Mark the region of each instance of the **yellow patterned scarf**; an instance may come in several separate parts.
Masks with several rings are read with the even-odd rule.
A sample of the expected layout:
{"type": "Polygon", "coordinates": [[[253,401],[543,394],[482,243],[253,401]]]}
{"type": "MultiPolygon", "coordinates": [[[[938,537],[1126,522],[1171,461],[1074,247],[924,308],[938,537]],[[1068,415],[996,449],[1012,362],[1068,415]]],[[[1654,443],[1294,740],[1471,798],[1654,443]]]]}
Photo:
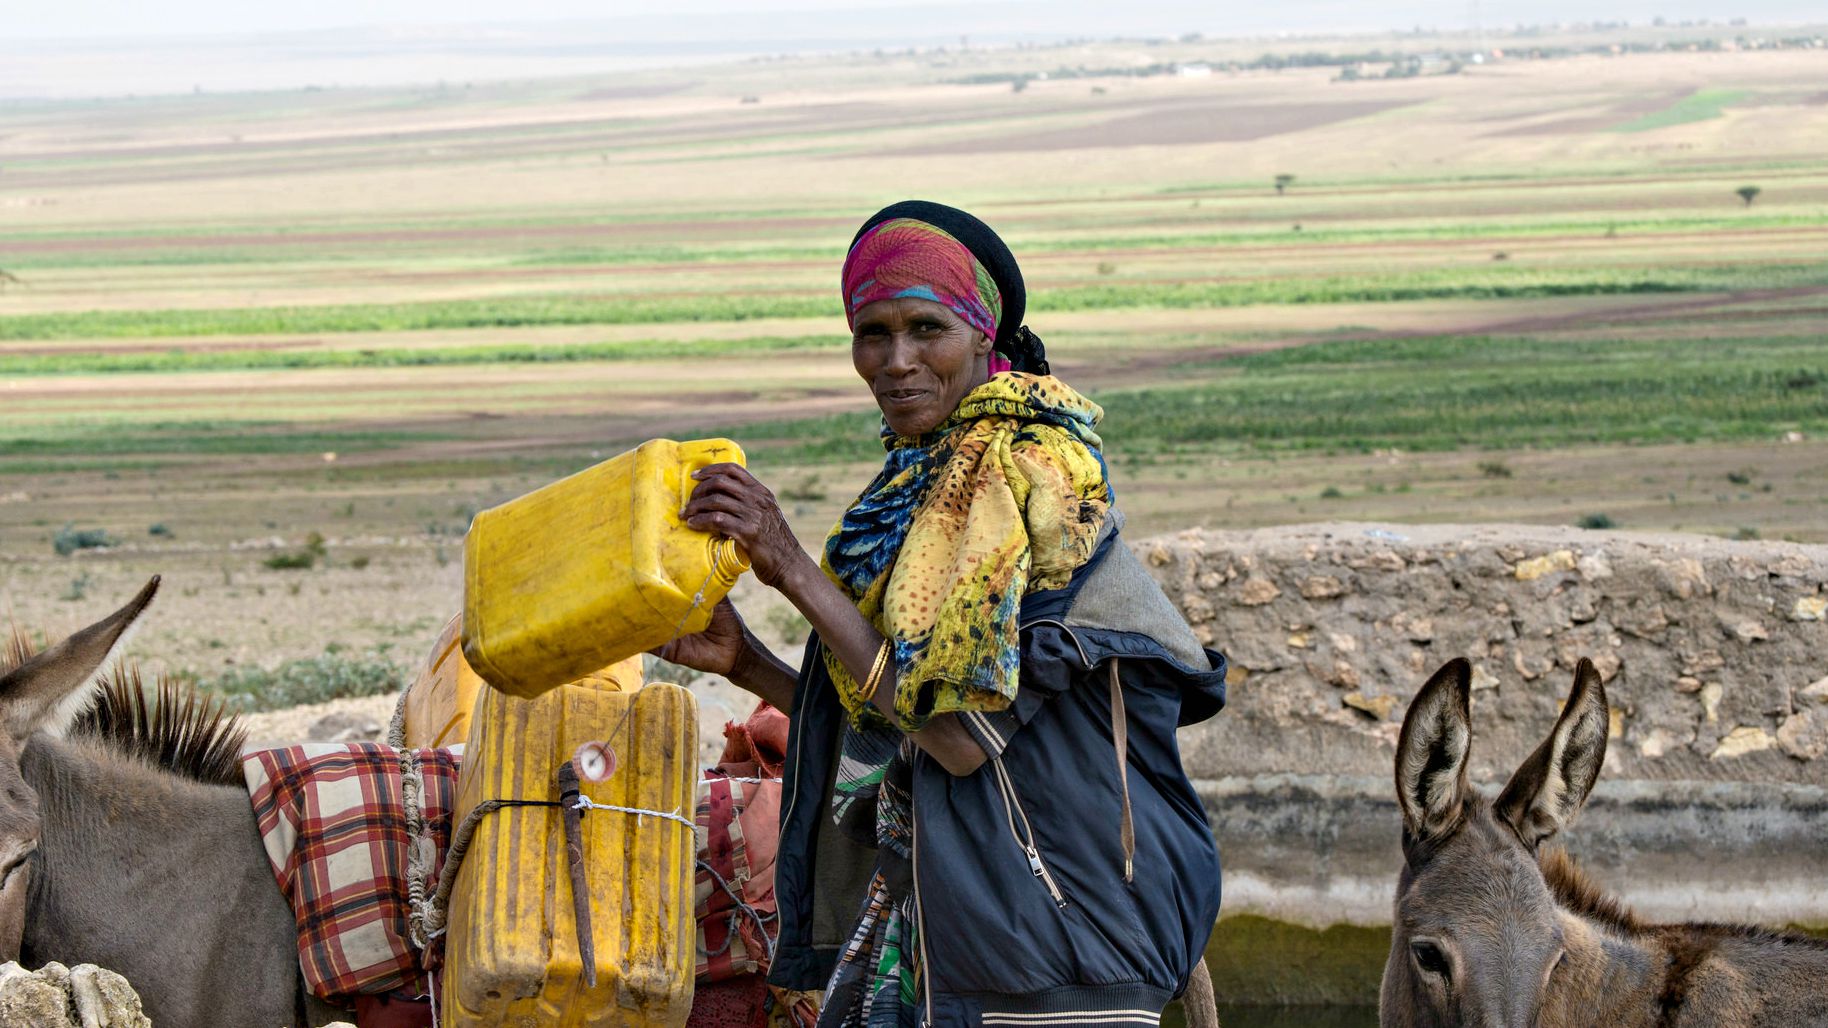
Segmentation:
{"type": "MultiPolygon", "coordinates": [[[[1061,587],[1091,555],[1112,498],[1096,432],[1103,410],[1054,377],[1012,372],[999,374],[967,395],[948,421],[922,437],[885,437],[890,450],[884,468],[846,512],[826,541],[824,570],[892,644],[897,680],[895,728],[914,732],[939,713],[1005,709],[1017,694],[1019,666],[1017,613],[1028,592],[1061,587]]],[[[826,665],[843,703],[859,728],[887,723],[849,671],[827,650],[826,665]]]]}

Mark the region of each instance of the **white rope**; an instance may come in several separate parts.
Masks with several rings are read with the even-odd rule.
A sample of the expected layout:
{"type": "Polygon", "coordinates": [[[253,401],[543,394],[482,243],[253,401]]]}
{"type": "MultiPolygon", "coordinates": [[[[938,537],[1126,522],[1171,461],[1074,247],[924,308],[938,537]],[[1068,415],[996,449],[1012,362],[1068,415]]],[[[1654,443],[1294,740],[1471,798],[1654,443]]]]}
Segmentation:
{"type": "Polygon", "coordinates": [[[425,786],[422,768],[416,751],[401,748],[401,796],[408,844],[406,878],[408,905],[409,940],[420,950],[428,949],[431,940],[442,928],[443,916],[426,892],[426,884],[437,856],[428,825],[423,816],[423,791],[425,786]]]}
{"type": "Polygon", "coordinates": [[[597,803],[581,795],[573,805],[573,809],[586,810],[599,810],[624,813],[636,816],[639,824],[645,817],[653,817],[676,822],[688,828],[696,830],[696,825],[694,821],[682,816],[678,808],[670,812],[597,803]]]}
{"type": "Polygon", "coordinates": [[[706,601],[706,592],[720,570],[718,563],[714,557],[712,564],[712,568],[693,595],[691,604],[675,625],[671,636],[661,648],[670,645],[682,637],[686,624],[706,601]]]}

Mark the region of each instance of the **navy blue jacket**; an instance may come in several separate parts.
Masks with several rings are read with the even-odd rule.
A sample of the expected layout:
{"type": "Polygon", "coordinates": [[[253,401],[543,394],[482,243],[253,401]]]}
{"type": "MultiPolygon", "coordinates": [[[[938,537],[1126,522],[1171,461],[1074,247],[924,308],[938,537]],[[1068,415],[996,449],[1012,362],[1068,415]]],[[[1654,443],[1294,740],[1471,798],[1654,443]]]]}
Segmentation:
{"type": "MultiPolygon", "coordinates": [[[[917,752],[914,770],[914,878],[926,974],[921,1023],[941,1028],[984,1025],[1153,1025],[1202,954],[1219,910],[1220,868],[1210,826],[1180,762],[1175,730],[1217,714],[1224,701],[1224,657],[1199,645],[1182,618],[1118,537],[1115,520],[1092,558],[1063,589],[1030,594],[1021,606],[1021,673],[1018,696],[1008,711],[960,717],[991,759],[969,776],[953,777],[928,755],[917,752]],[[1127,882],[1121,837],[1123,785],[1116,755],[1109,676],[1112,661],[1118,669],[1127,734],[1127,776],[1135,838],[1133,876],[1127,882]]],[[[876,854],[847,838],[831,823],[829,799],[843,712],[826,675],[816,635],[808,644],[795,697],[784,785],[782,834],[775,875],[782,927],[771,982],[798,990],[823,988],[860,906],[876,854]]]]}

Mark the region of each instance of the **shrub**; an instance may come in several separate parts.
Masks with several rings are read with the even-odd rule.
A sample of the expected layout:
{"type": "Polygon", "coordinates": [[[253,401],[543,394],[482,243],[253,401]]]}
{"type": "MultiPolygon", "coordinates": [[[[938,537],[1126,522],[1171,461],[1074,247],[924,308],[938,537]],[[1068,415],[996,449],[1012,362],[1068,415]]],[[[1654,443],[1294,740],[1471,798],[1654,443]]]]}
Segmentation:
{"type": "Polygon", "coordinates": [[[317,558],[315,553],[308,549],[290,553],[279,553],[265,559],[262,565],[271,570],[303,570],[313,568],[317,558]]]}
{"type": "Polygon", "coordinates": [[[148,535],[158,537],[171,537],[173,533],[168,526],[161,522],[152,524],[148,528],[148,535]]]}
{"type": "Polygon", "coordinates": [[[118,540],[103,529],[76,529],[72,523],[67,523],[53,535],[54,551],[61,556],[67,556],[81,549],[110,547],[118,544],[118,540]]]}
{"type": "Polygon", "coordinates": [[[1480,462],[1477,467],[1483,476],[1490,478],[1512,478],[1513,470],[1503,461],[1493,460],[1480,462]]]}
{"type": "Polygon", "coordinates": [[[1338,499],[1344,497],[1342,491],[1335,486],[1329,485],[1323,489],[1319,495],[1323,499],[1338,499]]]}
{"type": "Polygon", "coordinates": [[[806,638],[811,629],[810,624],[798,610],[790,605],[783,605],[771,609],[763,618],[764,625],[777,638],[790,645],[798,644],[806,638]]]}
{"type": "Polygon", "coordinates": [[[1610,529],[1618,527],[1617,522],[1606,513],[1596,513],[1582,516],[1577,523],[1580,528],[1596,530],[1610,529]]]}
{"type": "Polygon", "coordinates": [[[92,582],[91,575],[86,571],[71,580],[68,590],[59,597],[62,601],[71,602],[79,601],[85,598],[87,588],[92,582]]]}
{"type": "Polygon", "coordinates": [[[804,476],[795,483],[781,490],[780,497],[789,501],[812,502],[824,500],[827,496],[827,491],[822,487],[820,477],[817,473],[804,476]]]}
{"type": "Polygon", "coordinates": [[[272,710],[342,698],[379,695],[401,691],[405,687],[406,669],[376,656],[350,658],[328,649],[322,656],[288,661],[272,669],[257,667],[237,667],[208,682],[206,687],[222,695],[228,703],[242,711],[272,710]]]}

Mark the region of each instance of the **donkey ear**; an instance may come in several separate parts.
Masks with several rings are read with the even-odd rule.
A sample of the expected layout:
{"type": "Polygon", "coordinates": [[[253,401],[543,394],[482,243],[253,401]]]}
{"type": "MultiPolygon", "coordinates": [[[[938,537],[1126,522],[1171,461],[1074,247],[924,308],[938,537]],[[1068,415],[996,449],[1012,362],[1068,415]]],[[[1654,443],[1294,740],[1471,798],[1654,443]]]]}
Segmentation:
{"type": "Polygon", "coordinates": [[[1463,818],[1468,792],[1466,773],[1471,736],[1470,712],[1471,668],[1467,659],[1457,658],[1442,666],[1424,685],[1409,708],[1401,731],[1395,768],[1397,792],[1407,835],[1419,839],[1441,838],[1456,828],[1463,818]]]}
{"type": "Polygon", "coordinates": [[[14,741],[20,741],[41,728],[59,732],[68,727],[88,699],[90,688],[122,644],[158,589],[160,578],[155,575],[133,600],[109,616],[36,655],[0,679],[0,720],[14,741]]]}
{"type": "Polygon", "coordinates": [[[1496,802],[1494,810],[1499,818],[1512,826],[1521,840],[1533,850],[1544,840],[1572,824],[1598,778],[1606,752],[1610,723],[1608,705],[1600,677],[1590,660],[1583,658],[1576,669],[1573,690],[1551,734],[1518,769],[1496,802]]]}

